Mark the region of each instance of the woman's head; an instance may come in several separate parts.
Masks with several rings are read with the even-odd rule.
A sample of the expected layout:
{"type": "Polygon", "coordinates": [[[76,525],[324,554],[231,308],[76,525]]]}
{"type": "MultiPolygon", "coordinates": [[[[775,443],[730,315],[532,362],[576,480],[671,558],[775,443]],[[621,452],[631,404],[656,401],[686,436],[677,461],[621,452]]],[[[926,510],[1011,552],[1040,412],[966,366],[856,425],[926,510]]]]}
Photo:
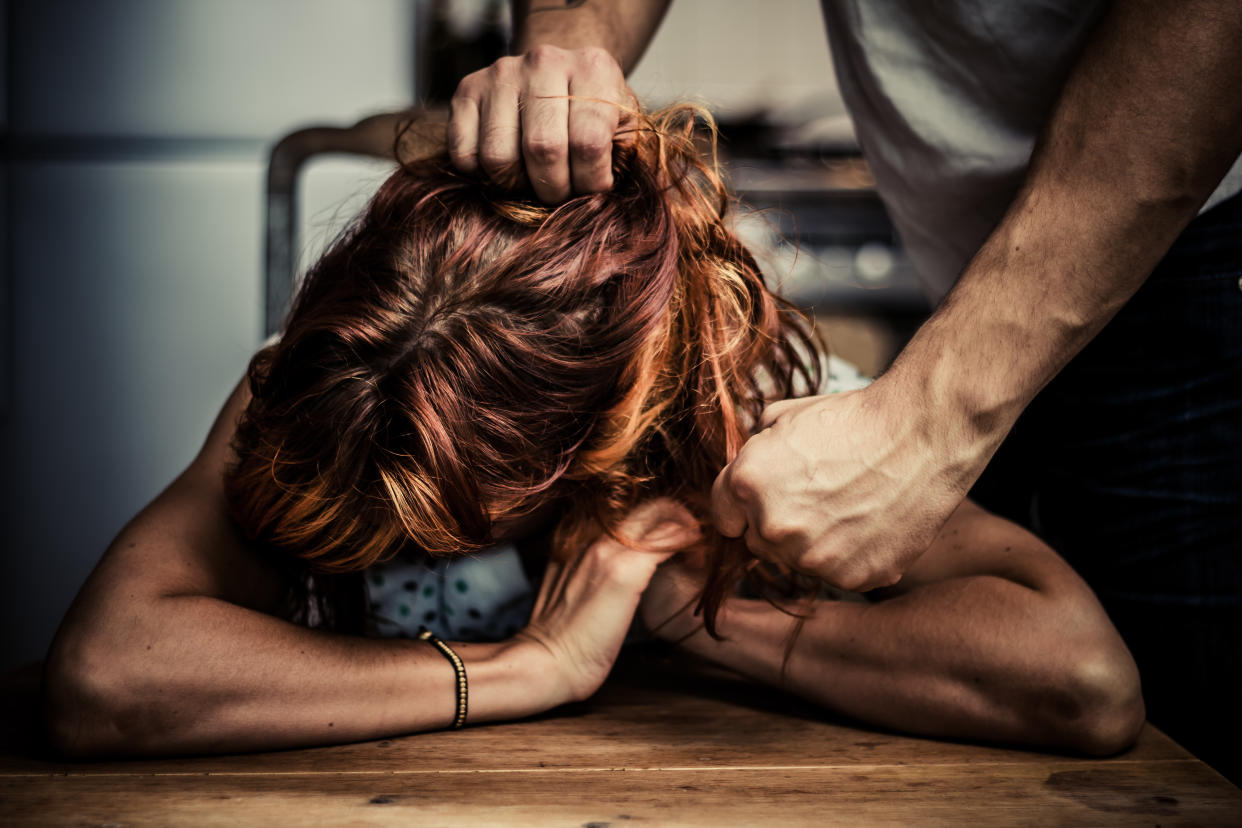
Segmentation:
{"type": "MultiPolygon", "coordinates": [[[[811,388],[818,365],[803,319],[769,293],[754,261],[725,224],[726,192],[695,138],[697,110],[683,106],[636,118],[639,125],[614,153],[614,188],[551,208],[500,190],[480,177],[455,172],[443,156],[407,162],[385,182],[353,226],[308,273],[280,341],[257,354],[250,368],[251,402],[237,430],[237,461],[225,480],[231,507],[242,529],[255,542],[319,572],[354,572],[406,549],[434,556],[468,555],[496,541],[498,533],[559,501],[564,504],[556,545],[568,555],[600,531],[613,531],[627,510],[649,496],[680,497],[707,524],[707,494],[715,476],[741,446],[767,397],[791,395],[800,373],[811,388]]],[[[706,602],[710,611],[746,563],[743,551],[708,532],[708,552],[718,575],[706,602]]]]}

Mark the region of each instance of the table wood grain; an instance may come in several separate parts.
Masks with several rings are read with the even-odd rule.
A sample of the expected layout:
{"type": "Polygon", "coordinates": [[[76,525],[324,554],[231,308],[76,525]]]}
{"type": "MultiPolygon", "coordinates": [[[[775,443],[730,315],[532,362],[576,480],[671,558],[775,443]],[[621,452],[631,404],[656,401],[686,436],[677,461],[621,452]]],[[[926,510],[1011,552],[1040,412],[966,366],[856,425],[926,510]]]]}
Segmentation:
{"type": "Polygon", "coordinates": [[[42,740],[31,705],[35,675],[9,683],[0,751],[0,822],[25,825],[348,824],[633,826],[638,825],[908,825],[976,823],[982,825],[1242,825],[1242,792],[1149,724],[1132,750],[1102,761],[1005,747],[922,739],[871,729],[657,650],[628,654],[603,689],[590,701],[529,720],[346,745],[269,753],[153,760],[67,762],[51,754],[42,740]]]}

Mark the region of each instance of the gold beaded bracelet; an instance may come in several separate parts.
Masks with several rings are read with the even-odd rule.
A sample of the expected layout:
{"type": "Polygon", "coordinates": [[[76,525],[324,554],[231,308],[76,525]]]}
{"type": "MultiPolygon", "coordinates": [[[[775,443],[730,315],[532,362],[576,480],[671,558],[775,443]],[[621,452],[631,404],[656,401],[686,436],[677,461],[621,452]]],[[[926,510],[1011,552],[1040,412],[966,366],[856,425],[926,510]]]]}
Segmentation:
{"type": "Polygon", "coordinates": [[[460,729],[466,722],[468,694],[467,679],[464,662],[447,644],[426,627],[422,625],[417,639],[428,642],[447,658],[454,668],[456,676],[457,701],[456,712],[452,725],[453,729],[460,729]]]}

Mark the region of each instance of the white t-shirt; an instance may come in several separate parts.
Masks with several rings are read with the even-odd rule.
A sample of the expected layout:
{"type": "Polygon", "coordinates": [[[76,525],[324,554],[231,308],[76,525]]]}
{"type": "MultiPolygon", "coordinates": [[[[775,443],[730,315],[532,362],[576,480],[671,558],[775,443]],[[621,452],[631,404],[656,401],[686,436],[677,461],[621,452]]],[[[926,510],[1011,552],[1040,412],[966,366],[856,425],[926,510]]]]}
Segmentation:
{"type": "MultiPolygon", "coordinates": [[[[526,624],[532,610],[537,585],[527,578],[513,544],[503,544],[473,557],[427,563],[413,562],[398,559],[371,567],[365,574],[369,606],[375,631],[384,637],[414,637],[423,625],[445,640],[498,640],[507,638],[526,624]]],[[[850,364],[834,356],[828,356],[822,393],[834,393],[864,388],[871,381],[850,364]]]]}
{"type": "MultiPolygon", "coordinates": [[[[1103,0],[937,0],[821,0],[840,90],[853,119],[857,137],[905,247],[933,301],[941,299],[1002,216],[1020,185],[1035,141],[1067,77],[1107,5],[1103,0]]],[[[1242,190],[1241,157],[1209,198],[1204,210],[1242,190]]]]}

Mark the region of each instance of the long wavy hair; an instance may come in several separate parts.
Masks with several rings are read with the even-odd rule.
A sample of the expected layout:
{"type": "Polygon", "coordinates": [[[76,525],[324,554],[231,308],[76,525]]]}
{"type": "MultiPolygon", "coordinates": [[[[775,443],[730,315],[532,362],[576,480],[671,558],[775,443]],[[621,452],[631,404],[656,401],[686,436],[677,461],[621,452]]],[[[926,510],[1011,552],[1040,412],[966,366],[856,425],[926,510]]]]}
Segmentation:
{"type": "Polygon", "coordinates": [[[755,260],[730,229],[731,201],[715,161],[715,126],[705,111],[682,104],[652,113],[632,112],[632,128],[613,151],[614,188],[551,207],[453,168],[444,154],[405,161],[305,278],[279,341],[257,352],[247,372],[252,399],[239,424],[234,445],[237,459],[225,478],[231,512],[248,539],[294,571],[326,583],[402,553],[434,557],[470,555],[492,544],[496,525],[532,515],[553,502],[563,502],[552,553],[571,557],[602,532],[615,533],[623,515],[643,499],[666,495],[682,501],[702,524],[709,577],[698,606],[712,635],[719,603],[754,563],[743,544],[712,531],[708,497],[715,476],[737,454],[767,402],[818,388],[821,347],[808,318],[770,291],[755,260]]]}

